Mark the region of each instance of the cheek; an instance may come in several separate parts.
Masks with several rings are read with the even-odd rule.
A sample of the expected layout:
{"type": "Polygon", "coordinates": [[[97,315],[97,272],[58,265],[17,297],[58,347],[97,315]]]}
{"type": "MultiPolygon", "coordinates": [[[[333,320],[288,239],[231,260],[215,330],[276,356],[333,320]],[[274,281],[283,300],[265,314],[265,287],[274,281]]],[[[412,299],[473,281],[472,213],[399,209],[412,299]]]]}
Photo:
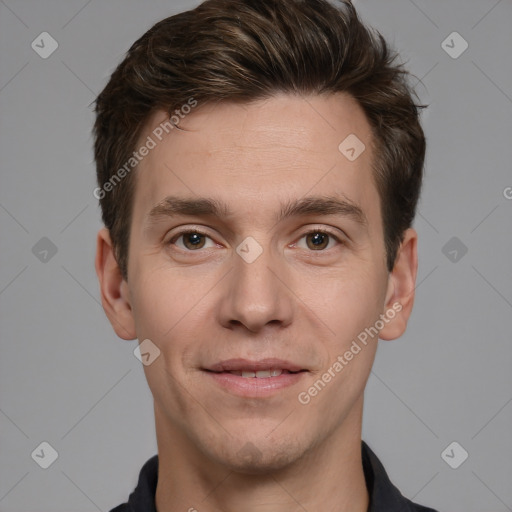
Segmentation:
{"type": "Polygon", "coordinates": [[[306,306],[310,308],[322,322],[330,339],[334,340],[330,345],[335,345],[338,350],[347,344],[363,330],[373,324],[380,314],[380,310],[386,291],[381,278],[372,268],[362,270],[353,267],[330,273],[329,278],[316,276],[314,278],[302,276],[299,295],[306,306]]]}
{"type": "Polygon", "coordinates": [[[174,294],[172,289],[165,287],[162,282],[148,280],[144,283],[137,286],[135,294],[135,299],[132,306],[137,335],[139,339],[144,338],[149,338],[161,341],[161,339],[169,329],[171,329],[175,321],[176,306],[173,299],[174,294]]]}
{"type": "Polygon", "coordinates": [[[138,336],[153,337],[163,342],[175,332],[180,330],[183,326],[184,321],[204,294],[204,283],[197,279],[191,279],[172,269],[167,268],[150,270],[138,275],[133,284],[133,298],[132,307],[138,336]]]}
{"type": "Polygon", "coordinates": [[[132,283],[134,300],[132,305],[137,337],[141,342],[146,339],[151,340],[160,350],[158,357],[150,364],[143,367],[147,381],[156,402],[160,405],[160,409],[171,415],[173,422],[180,423],[179,415],[184,415],[190,406],[187,393],[183,394],[183,384],[187,378],[184,372],[189,367],[194,346],[191,342],[197,334],[197,322],[195,317],[201,309],[197,303],[204,294],[204,289],[199,289],[199,285],[169,272],[155,271],[139,275],[136,283],[132,283]],[[183,287],[185,279],[189,284],[183,287]]]}
{"type": "Polygon", "coordinates": [[[310,383],[311,387],[301,390],[306,394],[301,397],[307,400],[317,410],[313,417],[322,418],[326,425],[339,424],[362,394],[372,367],[377,347],[378,334],[369,328],[374,326],[379,317],[383,290],[379,277],[371,273],[358,273],[354,271],[324,282],[321,293],[312,295],[310,287],[310,297],[305,300],[326,327],[326,334],[324,344],[326,351],[324,366],[310,383]]]}
{"type": "Polygon", "coordinates": [[[208,343],[203,342],[209,340],[214,328],[211,311],[211,304],[206,296],[212,285],[206,285],[204,276],[193,276],[191,272],[178,272],[174,269],[166,268],[147,272],[143,275],[139,275],[133,290],[134,301],[132,305],[136,333],[139,340],[149,339],[161,350],[156,364],[144,368],[151,387],[171,375],[179,379],[189,378],[185,375],[197,362],[197,353],[200,348],[203,352],[208,350],[208,343]]]}

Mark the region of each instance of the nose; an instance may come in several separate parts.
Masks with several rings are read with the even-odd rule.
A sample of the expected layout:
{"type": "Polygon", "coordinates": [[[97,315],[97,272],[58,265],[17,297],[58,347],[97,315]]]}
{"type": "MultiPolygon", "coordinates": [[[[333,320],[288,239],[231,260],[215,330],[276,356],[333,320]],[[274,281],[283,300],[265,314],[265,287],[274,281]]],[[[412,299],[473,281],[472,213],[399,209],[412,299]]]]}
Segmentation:
{"type": "Polygon", "coordinates": [[[275,328],[288,326],[292,321],[295,306],[292,292],[287,283],[287,273],[284,262],[268,248],[263,248],[263,252],[253,261],[249,258],[245,258],[236,254],[234,255],[233,270],[227,275],[219,312],[221,325],[229,329],[244,328],[255,333],[271,326],[275,328]]]}

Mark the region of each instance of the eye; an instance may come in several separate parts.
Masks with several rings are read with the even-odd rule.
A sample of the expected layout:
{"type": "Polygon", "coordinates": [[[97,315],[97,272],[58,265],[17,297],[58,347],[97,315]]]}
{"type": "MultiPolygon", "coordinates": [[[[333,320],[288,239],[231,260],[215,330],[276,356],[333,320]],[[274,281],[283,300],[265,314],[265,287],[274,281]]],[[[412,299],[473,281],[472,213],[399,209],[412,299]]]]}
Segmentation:
{"type": "Polygon", "coordinates": [[[197,230],[191,230],[187,231],[183,231],[175,235],[168,243],[170,245],[175,245],[183,250],[190,251],[196,251],[200,249],[208,248],[213,247],[216,245],[213,241],[207,234],[197,230]],[[207,244],[208,239],[211,243],[208,247],[207,244]]]}
{"type": "Polygon", "coordinates": [[[303,234],[300,240],[305,239],[306,241],[306,248],[315,251],[322,251],[332,247],[331,241],[342,245],[343,242],[334,234],[324,230],[315,229],[303,234]]]}

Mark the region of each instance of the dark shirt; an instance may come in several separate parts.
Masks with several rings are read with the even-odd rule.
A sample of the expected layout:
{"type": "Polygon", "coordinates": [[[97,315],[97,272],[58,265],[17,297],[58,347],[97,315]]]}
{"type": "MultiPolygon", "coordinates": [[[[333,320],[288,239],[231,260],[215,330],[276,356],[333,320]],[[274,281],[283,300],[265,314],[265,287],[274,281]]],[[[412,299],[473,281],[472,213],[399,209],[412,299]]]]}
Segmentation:
{"type": "MultiPolygon", "coordinates": [[[[391,482],[383,466],[377,457],[363,440],[362,445],[362,460],[364,473],[370,501],[367,512],[436,512],[435,510],[414,503],[402,496],[400,492],[391,482]]],[[[120,505],[109,512],[156,512],[155,498],[158,476],[158,458],[156,454],[146,462],[141,470],[137,487],[131,494],[127,503],[120,505]]]]}

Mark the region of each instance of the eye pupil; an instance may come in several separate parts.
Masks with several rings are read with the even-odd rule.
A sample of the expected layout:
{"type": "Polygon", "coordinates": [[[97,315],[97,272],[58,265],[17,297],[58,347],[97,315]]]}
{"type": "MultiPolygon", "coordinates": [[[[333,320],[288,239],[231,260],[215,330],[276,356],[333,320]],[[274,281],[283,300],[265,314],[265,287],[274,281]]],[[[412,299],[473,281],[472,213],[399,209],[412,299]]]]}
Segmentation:
{"type": "Polygon", "coordinates": [[[197,234],[197,233],[193,233],[189,235],[189,241],[190,241],[194,244],[196,244],[200,242],[200,235],[197,234]]]}
{"type": "Polygon", "coordinates": [[[308,248],[311,248],[315,250],[316,250],[325,248],[328,244],[328,235],[318,232],[317,233],[313,233],[309,235],[308,234],[308,239],[312,241],[313,246],[308,248]]]}

